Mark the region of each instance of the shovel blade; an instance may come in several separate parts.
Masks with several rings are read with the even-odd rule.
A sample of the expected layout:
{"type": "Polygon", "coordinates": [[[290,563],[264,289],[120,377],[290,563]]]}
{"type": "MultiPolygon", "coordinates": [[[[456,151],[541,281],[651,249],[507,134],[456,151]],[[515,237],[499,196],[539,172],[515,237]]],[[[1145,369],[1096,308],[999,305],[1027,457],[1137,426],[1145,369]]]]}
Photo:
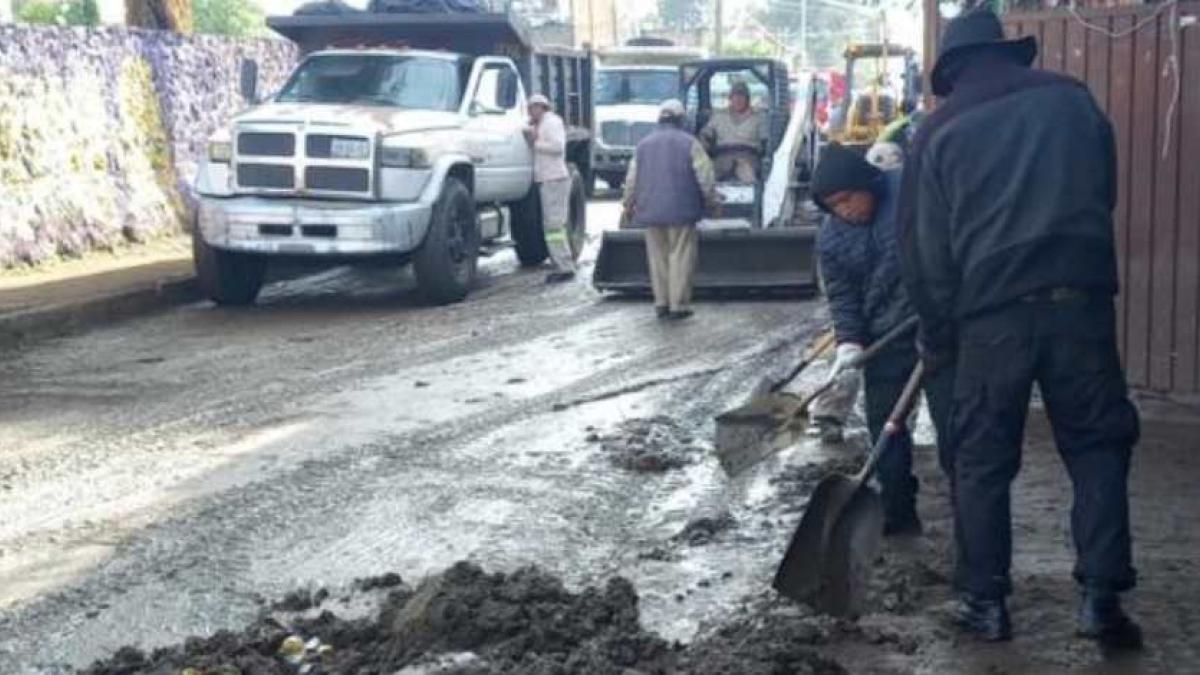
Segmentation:
{"type": "Polygon", "coordinates": [[[843,509],[833,528],[826,545],[820,586],[813,603],[814,608],[821,612],[838,617],[858,616],[864,611],[867,599],[870,571],[881,542],[884,517],[880,496],[864,485],[856,492],[843,509]]]}
{"type": "Polygon", "coordinates": [[[784,557],[777,570],[773,584],[777,592],[797,602],[812,602],[820,589],[824,575],[827,544],[844,506],[852,499],[861,484],[852,478],[841,474],[832,474],[821,480],[813,491],[804,514],[792,537],[784,557]]]}
{"type": "Polygon", "coordinates": [[[775,394],[756,398],[745,405],[727,411],[716,418],[715,448],[721,465],[728,475],[734,476],[774,452],[785,439],[783,433],[799,409],[801,402],[800,398],[787,394],[775,394]]]}

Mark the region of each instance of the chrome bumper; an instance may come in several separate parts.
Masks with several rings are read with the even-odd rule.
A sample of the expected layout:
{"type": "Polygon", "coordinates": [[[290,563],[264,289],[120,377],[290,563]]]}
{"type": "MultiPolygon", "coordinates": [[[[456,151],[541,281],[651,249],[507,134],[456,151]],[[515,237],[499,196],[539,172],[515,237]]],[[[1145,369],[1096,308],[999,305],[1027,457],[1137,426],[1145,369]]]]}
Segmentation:
{"type": "Polygon", "coordinates": [[[400,254],[412,252],[423,242],[431,216],[432,206],[423,202],[401,203],[373,203],[270,199],[244,196],[229,198],[201,197],[198,222],[199,232],[205,242],[216,248],[275,255],[349,255],[400,254]]]}

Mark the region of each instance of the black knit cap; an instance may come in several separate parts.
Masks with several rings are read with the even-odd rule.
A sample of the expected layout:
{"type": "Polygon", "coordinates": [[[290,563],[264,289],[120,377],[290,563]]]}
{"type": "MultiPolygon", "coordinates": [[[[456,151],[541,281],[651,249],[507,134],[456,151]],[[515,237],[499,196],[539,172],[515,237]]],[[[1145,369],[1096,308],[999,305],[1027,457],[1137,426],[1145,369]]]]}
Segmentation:
{"type": "Polygon", "coordinates": [[[948,66],[955,61],[981,49],[994,49],[1007,54],[1015,61],[1026,67],[1032,64],[1037,54],[1037,43],[1035,38],[1029,36],[1013,40],[1006,40],[1000,18],[988,8],[977,8],[948,22],[943,33],[936,60],[930,76],[933,93],[937,96],[947,96],[954,87],[948,73],[948,66]]]}
{"type": "Polygon", "coordinates": [[[876,192],[882,173],[879,169],[871,164],[859,153],[838,143],[834,142],[829,144],[823,149],[813,175],[811,189],[813,201],[824,211],[831,212],[823,199],[840,191],[865,191],[876,192]]]}

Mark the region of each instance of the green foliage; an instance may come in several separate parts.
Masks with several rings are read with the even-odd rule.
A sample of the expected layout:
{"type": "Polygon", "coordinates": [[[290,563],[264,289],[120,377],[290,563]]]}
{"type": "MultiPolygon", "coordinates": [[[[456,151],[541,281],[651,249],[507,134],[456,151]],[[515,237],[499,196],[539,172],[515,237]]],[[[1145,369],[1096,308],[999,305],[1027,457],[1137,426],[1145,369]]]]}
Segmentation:
{"type": "MultiPolygon", "coordinates": [[[[877,19],[814,1],[807,4],[807,44],[808,62],[812,67],[842,69],[844,65],[844,49],[849,42],[877,42],[879,26],[877,19]]],[[[761,23],[771,30],[798,53],[802,43],[800,31],[803,5],[799,0],[767,0],[765,7],[758,16],[761,23]]]]}
{"type": "Polygon", "coordinates": [[[68,0],[64,2],[55,2],[47,0],[33,0],[20,5],[17,14],[19,20],[26,23],[48,25],[91,26],[97,26],[100,22],[99,10],[96,0],[68,0]]]}
{"type": "Polygon", "coordinates": [[[699,28],[702,24],[704,16],[704,0],[658,0],[658,9],[660,20],[664,28],[677,32],[688,32],[699,28]]]}
{"type": "Polygon", "coordinates": [[[251,0],[194,0],[193,7],[196,32],[237,37],[253,37],[262,33],[264,22],[264,16],[258,5],[251,0]]]}
{"type": "Polygon", "coordinates": [[[722,45],[722,56],[733,57],[760,58],[777,58],[779,54],[772,44],[764,40],[745,40],[733,41],[725,40],[722,45]]]}

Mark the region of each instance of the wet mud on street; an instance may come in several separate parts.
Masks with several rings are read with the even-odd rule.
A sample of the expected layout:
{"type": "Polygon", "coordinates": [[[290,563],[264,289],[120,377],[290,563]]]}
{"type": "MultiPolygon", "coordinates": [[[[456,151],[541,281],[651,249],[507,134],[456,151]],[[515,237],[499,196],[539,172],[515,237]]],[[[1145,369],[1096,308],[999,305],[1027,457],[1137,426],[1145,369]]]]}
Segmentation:
{"type": "MultiPolygon", "coordinates": [[[[766,587],[811,489],[827,469],[852,465],[866,443],[860,431],[842,448],[801,443],[731,481],[721,471],[711,448],[712,416],[741,402],[764,374],[782,374],[828,318],[816,299],[704,300],[691,322],[661,323],[645,301],[602,300],[589,285],[595,240],[575,283],[549,287],[503,250],[484,261],[479,289],[464,303],[439,309],[421,305],[406,274],[385,269],[336,270],[272,285],[252,310],[225,310],[203,303],[23,348],[0,360],[0,673],[68,673],[107,658],[94,672],[165,672],[228,665],[208,656],[258,650],[264,658],[242,672],[294,672],[301,661],[336,672],[864,672],[869,673],[1200,672],[1196,643],[1199,536],[1191,525],[1198,478],[1194,425],[1147,424],[1134,463],[1135,552],[1142,582],[1131,607],[1147,629],[1149,649],[1134,661],[1105,659],[1092,645],[1073,639],[1068,483],[1043,426],[1035,421],[1016,495],[1015,643],[988,648],[961,641],[947,622],[950,526],[945,487],[928,448],[920,453],[926,538],[885,544],[871,584],[871,612],[856,621],[832,620],[778,598],[766,587]]],[[[591,223],[615,222],[615,203],[592,204],[591,223]]],[[[821,377],[818,367],[795,386],[803,390],[821,377]]]]}

